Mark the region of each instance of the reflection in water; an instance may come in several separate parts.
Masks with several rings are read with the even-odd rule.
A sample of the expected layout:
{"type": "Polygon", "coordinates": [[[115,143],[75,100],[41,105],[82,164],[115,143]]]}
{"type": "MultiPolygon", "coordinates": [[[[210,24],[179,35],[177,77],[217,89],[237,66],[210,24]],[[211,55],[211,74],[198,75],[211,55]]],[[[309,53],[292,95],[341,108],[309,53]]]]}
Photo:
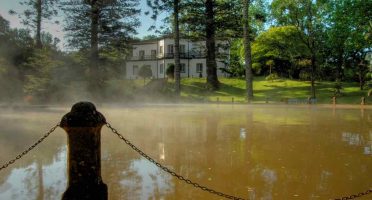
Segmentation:
{"type": "MultiPolygon", "coordinates": [[[[371,157],[372,141],[371,110],[365,109],[362,117],[359,110],[330,109],[315,107],[304,107],[225,105],[196,105],[166,106],[153,106],[104,109],[100,110],[117,130],[142,150],[166,166],[180,174],[200,184],[222,192],[254,200],[269,199],[328,199],[357,193],[370,187],[372,176],[372,161],[371,157]]],[[[194,188],[163,172],[153,164],[145,160],[105,128],[102,128],[102,175],[104,182],[108,185],[109,199],[220,199],[220,198],[194,188]]],[[[27,156],[7,169],[0,172],[0,199],[59,199],[66,188],[66,136],[62,130],[58,130],[27,156]]],[[[57,112],[0,112],[0,161],[10,160],[15,153],[20,152],[28,145],[39,137],[41,130],[47,130],[49,125],[54,124],[68,109],[57,112]]]]}
{"type": "Polygon", "coordinates": [[[246,138],[246,132],[245,128],[241,128],[240,131],[240,138],[241,140],[245,140],[246,138]]]}
{"type": "Polygon", "coordinates": [[[362,146],[363,148],[363,153],[366,155],[372,155],[372,131],[369,132],[368,140],[366,142],[362,135],[356,133],[344,132],[342,134],[342,141],[347,142],[349,145],[354,146],[362,146]]]}
{"type": "Polygon", "coordinates": [[[369,134],[369,139],[366,143],[366,146],[364,148],[364,154],[368,155],[372,155],[372,131],[370,131],[369,134]]]}
{"type": "Polygon", "coordinates": [[[265,192],[262,198],[263,199],[271,199],[273,198],[272,194],[273,192],[274,184],[277,180],[277,177],[275,171],[268,169],[264,169],[261,174],[265,182],[265,192]]]}
{"type": "Polygon", "coordinates": [[[355,133],[343,132],[342,135],[342,141],[347,142],[348,142],[349,145],[359,146],[363,144],[364,142],[364,140],[362,136],[360,136],[360,134],[355,133]]]}
{"type": "Polygon", "coordinates": [[[154,165],[143,159],[134,160],[127,171],[124,171],[123,174],[125,178],[120,181],[121,186],[127,189],[130,193],[126,197],[130,199],[139,199],[143,200],[152,199],[163,199],[165,194],[171,191],[173,187],[170,183],[171,177],[165,174],[158,168],[154,165]],[[131,192],[135,190],[135,193],[131,192]]]}
{"type": "Polygon", "coordinates": [[[57,154],[53,159],[51,164],[42,166],[41,161],[37,160],[26,167],[18,168],[13,169],[4,184],[0,185],[0,199],[8,200],[9,199],[23,200],[35,199],[39,200],[46,199],[53,199],[60,198],[65,189],[67,184],[66,175],[66,149],[64,146],[57,154]],[[40,172],[40,168],[42,169],[40,172]]]}

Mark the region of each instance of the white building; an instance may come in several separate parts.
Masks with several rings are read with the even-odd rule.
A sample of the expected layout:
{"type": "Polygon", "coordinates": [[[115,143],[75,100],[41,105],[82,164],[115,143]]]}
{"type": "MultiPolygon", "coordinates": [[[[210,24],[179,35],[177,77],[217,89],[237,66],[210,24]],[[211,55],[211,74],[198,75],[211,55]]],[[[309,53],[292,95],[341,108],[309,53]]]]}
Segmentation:
{"type": "MultiPolygon", "coordinates": [[[[126,60],[126,79],[134,79],[138,78],[138,71],[143,66],[150,66],[152,71],[153,78],[166,78],[166,70],[170,65],[174,64],[174,39],[170,37],[165,37],[157,39],[147,40],[132,43],[132,55],[126,60]]],[[[181,77],[206,77],[206,52],[205,41],[193,41],[186,39],[180,39],[180,53],[181,73],[181,77]]],[[[228,48],[218,47],[218,54],[224,55],[225,59],[217,59],[217,75],[220,77],[228,75],[218,68],[227,68],[226,61],[229,53],[228,48]]]]}

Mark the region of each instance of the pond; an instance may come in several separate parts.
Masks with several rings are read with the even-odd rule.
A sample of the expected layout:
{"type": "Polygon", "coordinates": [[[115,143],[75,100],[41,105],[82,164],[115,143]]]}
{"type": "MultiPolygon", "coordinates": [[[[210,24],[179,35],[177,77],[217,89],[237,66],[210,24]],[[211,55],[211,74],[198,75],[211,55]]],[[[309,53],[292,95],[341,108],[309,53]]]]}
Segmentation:
{"type": "MultiPolygon", "coordinates": [[[[372,109],[336,109],[314,106],[232,105],[196,105],[156,105],[120,107],[98,106],[98,110],[106,116],[108,122],[133,143],[156,160],[180,174],[200,184],[224,193],[249,199],[329,199],[358,193],[366,190],[372,186],[372,109]]],[[[112,133],[105,126],[102,130],[102,176],[109,189],[109,199],[222,199],[186,184],[164,172],[143,158],[112,133]]],[[[42,143],[23,158],[0,172],[0,199],[59,199],[66,188],[66,133],[59,128],[42,143]]],[[[34,142],[61,119],[62,115],[68,112],[69,108],[51,108],[36,109],[0,109],[0,165],[13,158],[34,142]]],[[[372,198],[371,194],[364,199],[372,198]]]]}

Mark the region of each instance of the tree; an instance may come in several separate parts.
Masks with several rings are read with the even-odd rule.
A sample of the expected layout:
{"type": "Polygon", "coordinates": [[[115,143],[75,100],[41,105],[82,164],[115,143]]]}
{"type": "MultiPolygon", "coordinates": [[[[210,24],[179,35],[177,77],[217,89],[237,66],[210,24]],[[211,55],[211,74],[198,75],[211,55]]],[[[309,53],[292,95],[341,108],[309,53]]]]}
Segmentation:
{"type": "Polygon", "coordinates": [[[52,79],[53,71],[60,64],[57,60],[53,58],[52,52],[45,49],[40,50],[35,50],[31,56],[27,59],[25,63],[23,63],[24,68],[27,69],[25,77],[25,81],[24,90],[26,95],[32,96],[34,100],[47,101],[53,93],[53,83],[52,79]]]}
{"type": "Polygon", "coordinates": [[[325,21],[328,26],[327,31],[325,45],[327,55],[327,62],[336,68],[336,81],[340,81],[349,77],[345,77],[344,71],[347,67],[354,69],[352,70],[358,77],[361,90],[364,84],[364,77],[367,70],[363,62],[365,56],[368,51],[370,51],[371,38],[369,38],[370,28],[370,20],[372,16],[372,12],[369,8],[372,6],[372,2],[360,0],[346,0],[341,2],[334,0],[328,2],[327,11],[329,14],[325,21]]]}
{"type": "Polygon", "coordinates": [[[219,89],[219,83],[217,75],[216,51],[216,42],[215,33],[216,29],[215,20],[215,4],[216,4],[215,0],[205,0],[205,10],[206,26],[205,24],[206,32],[206,41],[207,55],[206,59],[207,71],[207,87],[213,90],[215,90],[219,89]]]}
{"type": "Polygon", "coordinates": [[[299,36],[301,40],[306,46],[311,56],[311,97],[316,99],[315,86],[315,78],[317,67],[317,58],[319,54],[318,49],[320,45],[321,41],[321,35],[324,29],[321,19],[324,14],[324,8],[325,4],[323,1],[301,0],[273,0],[271,6],[272,14],[276,21],[277,25],[292,25],[296,27],[299,31],[299,36]]]}
{"type": "Polygon", "coordinates": [[[145,65],[141,67],[138,73],[138,75],[143,78],[144,78],[144,84],[145,86],[145,82],[146,78],[148,78],[152,77],[152,71],[150,66],[146,65],[145,65]]]}
{"type": "Polygon", "coordinates": [[[174,56],[175,66],[174,70],[175,84],[175,92],[178,97],[180,95],[181,87],[181,81],[180,70],[181,66],[180,61],[180,54],[179,50],[180,42],[179,16],[180,4],[180,0],[147,0],[147,3],[152,10],[153,11],[152,18],[156,20],[160,12],[164,11],[168,11],[168,12],[172,10],[172,18],[171,22],[173,23],[173,27],[174,49],[174,56]]]}
{"type": "Polygon", "coordinates": [[[222,71],[229,74],[232,77],[244,77],[245,75],[245,69],[243,65],[244,56],[245,55],[241,56],[241,52],[243,52],[242,48],[243,44],[241,39],[235,39],[230,42],[230,54],[228,66],[230,67],[226,68],[223,68],[222,71]]]}
{"type": "MultiPolygon", "coordinates": [[[[252,58],[254,63],[260,63],[262,67],[266,65],[270,67],[270,70],[275,67],[277,73],[278,73],[282,76],[287,76],[291,78],[299,78],[299,75],[303,67],[307,66],[299,64],[305,59],[310,59],[310,54],[306,46],[302,42],[299,36],[298,29],[294,26],[279,26],[277,27],[272,27],[258,35],[252,45],[252,58]]],[[[267,70],[263,71],[267,73],[267,70]]]]}
{"type": "MultiPolygon", "coordinates": [[[[225,1],[207,0],[203,1],[197,0],[187,0],[183,9],[186,10],[182,13],[181,20],[184,23],[182,28],[187,32],[190,38],[195,39],[200,39],[205,40],[206,52],[207,78],[206,87],[212,90],[217,90],[219,87],[219,83],[217,75],[217,64],[216,57],[217,59],[216,49],[217,51],[216,36],[217,30],[225,30],[226,34],[231,29],[227,28],[227,27],[235,22],[232,18],[232,14],[229,21],[225,17],[233,13],[230,10],[234,4],[230,2],[225,1]],[[226,29],[222,29],[223,25],[226,29]],[[222,9],[223,6],[226,9],[222,9]]],[[[223,37],[228,38],[227,34],[223,37]]]]}
{"type": "Polygon", "coordinates": [[[247,98],[248,102],[252,101],[253,99],[253,79],[252,66],[251,47],[249,29],[250,29],[249,16],[248,12],[249,10],[250,0],[243,0],[243,24],[244,36],[243,34],[244,49],[245,55],[244,53],[245,62],[246,80],[247,98]]]}
{"type": "MultiPolygon", "coordinates": [[[[228,41],[229,44],[234,45],[234,41],[238,38],[242,38],[243,32],[242,10],[243,6],[241,0],[207,0],[203,1],[197,0],[186,0],[185,6],[183,7],[184,11],[181,16],[181,22],[183,22],[182,28],[192,39],[206,40],[207,54],[207,73],[209,72],[210,82],[207,84],[214,84],[213,89],[218,88],[218,80],[215,67],[216,59],[220,59],[224,56],[218,53],[215,53],[219,46],[216,42],[217,40],[228,41]],[[213,42],[215,47],[212,46],[213,42]]],[[[251,23],[250,30],[250,36],[252,40],[255,34],[264,27],[263,23],[266,17],[266,8],[263,0],[256,0],[249,9],[249,15],[251,23]],[[260,19],[258,20],[252,20],[254,19],[260,19]]],[[[222,70],[228,73],[237,74],[234,72],[240,72],[239,65],[234,65],[235,70],[222,70]]],[[[223,48],[230,48],[228,45],[228,47],[224,46],[223,48]]]]}
{"type": "Polygon", "coordinates": [[[134,8],[139,5],[139,0],[92,0],[88,1],[64,0],[62,3],[62,8],[66,14],[66,24],[65,29],[67,32],[68,42],[70,47],[80,49],[87,49],[89,53],[88,82],[88,89],[95,98],[100,98],[99,91],[103,88],[105,80],[103,74],[104,70],[101,66],[100,51],[107,49],[117,49],[121,52],[127,52],[129,48],[128,48],[127,44],[132,34],[136,33],[135,28],[140,25],[137,16],[141,10],[134,8]]]}
{"type": "MultiPolygon", "coordinates": [[[[22,0],[19,4],[27,6],[27,9],[23,11],[20,15],[21,18],[23,18],[22,23],[28,27],[30,27],[35,32],[36,44],[36,48],[41,49],[43,45],[42,42],[42,26],[44,21],[42,20],[51,20],[54,15],[55,17],[58,13],[56,7],[57,4],[59,0],[22,0]]],[[[16,12],[12,10],[9,12],[12,14],[16,14],[16,12]]],[[[58,21],[54,22],[58,24],[58,21]]]]}

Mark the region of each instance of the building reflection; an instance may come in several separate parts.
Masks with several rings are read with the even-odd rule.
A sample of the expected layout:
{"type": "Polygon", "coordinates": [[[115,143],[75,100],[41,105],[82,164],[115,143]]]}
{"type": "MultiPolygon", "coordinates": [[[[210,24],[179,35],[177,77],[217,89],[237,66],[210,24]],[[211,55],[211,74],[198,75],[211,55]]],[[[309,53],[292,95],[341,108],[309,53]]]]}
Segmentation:
{"type": "Polygon", "coordinates": [[[362,135],[358,133],[344,132],[342,134],[342,141],[347,143],[348,145],[353,146],[359,146],[363,148],[363,154],[366,155],[372,155],[372,131],[369,131],[369,135],[368,133],[366,140],[362,135]]]}
{"type": "Polygon", "coordinates": [[[363,144],[364,142],[364,137],[357,133],[343,132],[342,135],[342,141],[346,142],[350,145],[355,146],[359,146],[363,144]]]}
{"type": "Polygon", "coordinates": [[[364,154],[367,155],[372,155],[372,131],[369,131],[369,139],[366,143],[365,147],[364,148],[364,154]]]}

